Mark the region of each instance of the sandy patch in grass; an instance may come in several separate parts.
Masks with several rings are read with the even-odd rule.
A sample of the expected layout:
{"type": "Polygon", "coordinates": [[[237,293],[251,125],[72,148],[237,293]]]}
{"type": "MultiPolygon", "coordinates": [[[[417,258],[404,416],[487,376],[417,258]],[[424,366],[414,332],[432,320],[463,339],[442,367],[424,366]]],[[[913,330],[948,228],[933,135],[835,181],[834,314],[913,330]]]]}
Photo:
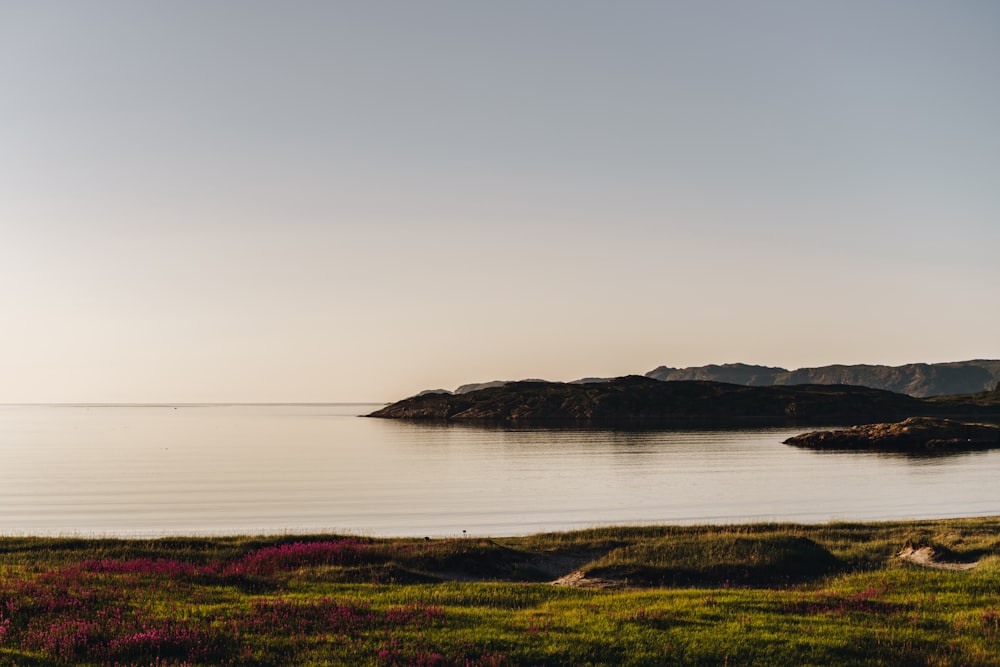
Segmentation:
{"type": "Polygon", "coordinates": [[[940,560],[937,555],[933,547],[928,546],[918,547],[908,544],[897,553],[897,557],[920,566],[933,569],[944,570],[969,570],[978,566],[979,562],[952,562],[940,560]]]}
{"type": "Polygon", "coordinates": [[[585,588],[596,588],[600,589],[617,588],[624,588],[623,582],[614,580],[595,577],[587,577],[583,571],[577,570],[559,578],[551,582],[551,585],[585,588]]]}

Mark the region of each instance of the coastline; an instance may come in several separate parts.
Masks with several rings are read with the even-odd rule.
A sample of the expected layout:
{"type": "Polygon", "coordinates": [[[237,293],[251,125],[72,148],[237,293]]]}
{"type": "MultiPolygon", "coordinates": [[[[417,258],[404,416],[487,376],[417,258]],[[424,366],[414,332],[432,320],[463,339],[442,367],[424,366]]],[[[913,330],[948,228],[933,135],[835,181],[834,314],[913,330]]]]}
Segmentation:
{"type": "MultiPolygon", "coordinates": [[[[81,534],[65,534],[56,536],[0,534],[0,567],[17,561],[22,550],[60,558],[59,553],[82,555],[92,551],[107,557],[129,557],[140,551],[147,557],[171,557],[180,554],[186,557],[226,554],[232,560],[248,552],[290,544],[324,543],[333,540],[391,548],[403,546],[408,551],[420,551],[419,547],[446,544],[488,544],[504,550],[519,550],[528,557],[553,550],[574,549],[585,543],[593,555],[604,549],[600,556],[617,549],[631,550],[645,541],[664,538],[688,540],[710,535],[756,535],[774,533],[788,533],[822,542],[836,534],[838,540],[853,543],[878,542],[885,556],[890,555],[892,539],[900,540],[900,545],[918,543],[937,533],[956,547],[980,558],[1000,557],[1000,513],[974,516],[867,521],[829,521],[806,523],[785,521],[713,522],[598,525],[577,529],[508,535],[472,535],[466,533],[440,537],[378,536],[352,532],[301,532],[222,534],[213,535],[174,533],[155,536],[89,536],[81,534]],[[972,549],[963,531],[988,541],[988,547],[972,549]]],[[[442,581],[454,576],[462,580],[469,580],[461,572],[442,571],[442,581]]],[[[495,571],[485,579],[498,581],[495,571]]],[[[556,579],[570,572],[554,572],[556,579]]],[[[845,571],[855,566],[844,561],[845,571]]],[[[515,573],[508,579],[519,581],[515,573]]],[[[529,578],[524,581],[548,581],[529,578]]]]}

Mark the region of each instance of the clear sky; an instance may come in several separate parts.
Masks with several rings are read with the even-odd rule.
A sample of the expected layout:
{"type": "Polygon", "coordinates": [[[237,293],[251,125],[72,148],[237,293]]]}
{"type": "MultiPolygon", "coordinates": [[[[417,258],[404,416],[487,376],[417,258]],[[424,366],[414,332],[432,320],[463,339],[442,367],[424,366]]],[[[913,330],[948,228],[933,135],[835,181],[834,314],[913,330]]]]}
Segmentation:
{"type": "Polygon", "coordinates": [[[289,401],[394,400],[426,388],[531,376],[557,380],[642,373],[655,367],[743,361],[792,368],[833,363],[899,363],[1000,357],[1000,4],[988,0],[591,2],[578,0],[283,2],[172,0],[168,2],[0,2],[0,402],[289,401]]]}

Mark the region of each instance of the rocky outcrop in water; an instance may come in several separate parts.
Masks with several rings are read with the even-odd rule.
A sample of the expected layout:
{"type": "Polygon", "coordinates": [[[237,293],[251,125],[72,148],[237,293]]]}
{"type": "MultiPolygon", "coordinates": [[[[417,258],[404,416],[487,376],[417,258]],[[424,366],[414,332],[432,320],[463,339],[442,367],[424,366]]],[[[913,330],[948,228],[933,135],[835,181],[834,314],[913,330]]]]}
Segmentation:
{"type": "Polygon", "coordinates": [[[845,429],[807,433],[784,440],[786,444],[814,449],[837,450],[867,450],[893,452],[938,452],[974,450],[1000,447],[1000,427],[991,425],[970,423],[941,418],[923,417],[912,417],[897,423],[880,423],[863,425],[845,429]]]}

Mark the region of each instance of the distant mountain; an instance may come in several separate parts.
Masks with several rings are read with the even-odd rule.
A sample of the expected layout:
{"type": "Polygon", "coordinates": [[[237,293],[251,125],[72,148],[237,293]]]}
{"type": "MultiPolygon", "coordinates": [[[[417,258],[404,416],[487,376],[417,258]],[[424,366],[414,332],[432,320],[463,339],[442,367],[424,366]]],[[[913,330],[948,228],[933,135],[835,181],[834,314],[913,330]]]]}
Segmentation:
{"type": "MultiPolygon", "coordinates": [[[[459,395],[481,390],[484,389],[504,386],[515,381],[503,380],[496,380],[480,383],[472,383],[459,386],[453,393],[459,395]]],[[[524,379],[520,382],[545,382],[544,380],[536,379],[524,379]]]]}
{"type": "Polygon", "coordinates": [[[552,422],[576,422],[623,425],[685,424],[796,423],[857,424],[900,419],[916,415],[1000,418],[1000,392],[984,393],[977,395],[923,399],[866,387],[838,385],[767,386],[757,387],[707,381],[662,382],[642,376],[628,376],[604,382],[590,383],[514,382],[460,394],[424,394],[399,401],[369,415],[373,417],[438,421],[513,422],[524,424],[552,422]]]}
{"type": "MultiPolygon", "coordinates": [[[[497,380],[479,383],[472,383],[461,385],[452,392],[445,390],[429,390],[434,393],[453,393],[457,395],[465,394],[483,389],[501,387],[514,382],[539,382],[543,383],[548,381],[540,379],[526,379],[518,381],[497,380]]],[[[575,384],[582,384],[606,382],[613,378],[586,377],[572,382],[575,384]]]]}
{"type": "Polygon", "coordinates": [[[778,384],[775,380],[779,375],[789,373],[787,369],[781,368],[734,363],[719,365],[714,364],[698,367],[690,367],[681,369],[661,366],[645,374],[644,376],[663,381],[703,381],[724,382],[749,386],[767,386],[778,384]]]}
{"type": "Polygon", "coordinates": [[[991,390],[1000,383],[1000,360],[971,360],[967,361],[930,364],[917,363],[900,366],[868,365],[832,365],[791,371],[783,368],[741,364],[711,365],[679,369],[662,366],[646,373],[646,377],[666,381],[703,380],[755,386],[813,384],[837,384],[862,386],[920,397],[973,393],[991,390]]]}
{"type": "MultiPolygon", "coordinates": [[[[905,394],[919,398],[980,392],[990,390],[1000,384],[1000,360],[972,360],[931,364],[917,363],[900,366],[868,365],[837,365],[789,370],[784,368],[738,363],[681,368],[661,366],[645,374],[649,378],[662,381],[701,381],[722,382],[747,386],[794,385],[808,384],[861,386],[905,394]]],[[[515,382],[547,382],[540,379],[526,379],[521,381],[503,380],[464,384],[451,391],[444,389],[430,389],[420,393],[463,395],[485,389],[502,387],[515,382]]],[[[606,382],[614,378],[584,377],[569,384],[590,384],[606,382]]]]}

